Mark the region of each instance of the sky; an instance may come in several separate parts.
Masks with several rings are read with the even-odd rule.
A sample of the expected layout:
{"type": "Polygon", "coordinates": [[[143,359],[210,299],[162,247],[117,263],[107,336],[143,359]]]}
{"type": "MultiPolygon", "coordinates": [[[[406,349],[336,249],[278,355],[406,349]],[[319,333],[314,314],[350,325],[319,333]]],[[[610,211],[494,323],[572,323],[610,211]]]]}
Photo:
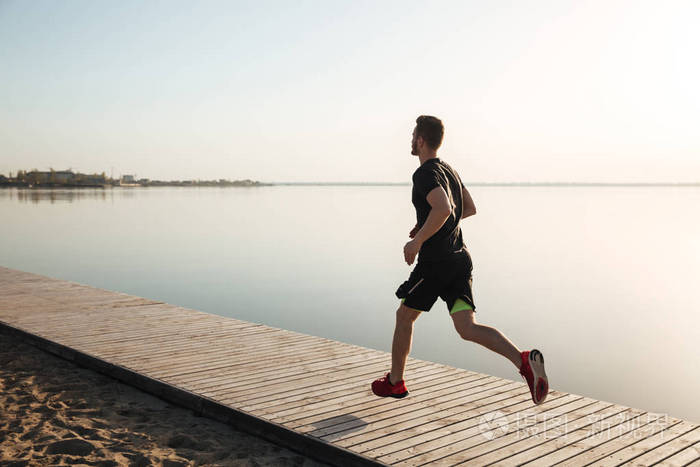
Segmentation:
{"type": "Polygon", "coordinates": [[[464,182],[646,182],[699,182],[700,173],[700,60],[696,59],[700,36],[700,1],[359,1],[186,1],[0,0],[0,174],[33,168],[134,175],[153,179],[249,179],[272,182],[408,182],[419,161],[410,154],[411,133],[418,115],[436,115],[445,123],[445,138],[438,155],[458,170],[464,182]]]}

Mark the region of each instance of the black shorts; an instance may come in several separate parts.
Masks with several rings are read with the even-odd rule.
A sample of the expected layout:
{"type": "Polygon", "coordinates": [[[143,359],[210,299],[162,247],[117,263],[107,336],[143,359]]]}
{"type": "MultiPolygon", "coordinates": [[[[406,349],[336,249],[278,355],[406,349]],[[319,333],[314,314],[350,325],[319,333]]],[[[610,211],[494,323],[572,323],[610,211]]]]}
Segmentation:
{"type": "Polygon", "coordinates": [[[407,280],[396,290],[396,296],[402,300],[407,307],[426,312],[431,309],[438,297],[445,301],[449,312],[457,299],[462,299],[475,311],[475,306],[472,293],[472,271],[473,267],[470,255],[466,249],[454,255],[454,259],[440,261],[418,262],[407,280]]]}

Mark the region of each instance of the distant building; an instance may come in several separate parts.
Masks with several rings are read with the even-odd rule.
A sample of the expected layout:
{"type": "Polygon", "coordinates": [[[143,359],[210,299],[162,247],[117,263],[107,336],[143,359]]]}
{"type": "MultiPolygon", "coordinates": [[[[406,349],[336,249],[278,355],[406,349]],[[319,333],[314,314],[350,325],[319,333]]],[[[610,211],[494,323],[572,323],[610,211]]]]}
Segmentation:
{"type": "Polygon", "coordinates": [[[65,171],[31,171],[26,173],[25,177],[35,183],[43,184],[46,183],[56,183],[61,184],[73,181],[76,174],[69,170],[65,171]]]}
{"type": "Polygon", "coordinates": [[[92,175],[83,175],[82,180],[83,182],[87,184],[98,185],[102,185],[106,183],[105,177],[101,175],[94,174],[92,175]]]}
{"type": "Polygon", "coordinates": [[[49,181],[50,172],[47,172],[34,170],[26,173],[25,178],[30,184],[35,184],[48,183],[49,181]]]}
{"type": "Polygon", "coordinates": [[[136,187],[141,186],[140,184],[136,182],[135,177],[134,175],[122,175],[121,179],[120,177],[119,185],[125,187],[136,187]]]}
{"type": "MultiPolygon", "coordinates": [[[[72,180],[75,174],[72,171],[68,170],[66,171],[57,171],[53,172],[54,182],[57,183],[66,183],[72,180]]],[[[51,172],[44,172],[50,180],[51,172]]]]}

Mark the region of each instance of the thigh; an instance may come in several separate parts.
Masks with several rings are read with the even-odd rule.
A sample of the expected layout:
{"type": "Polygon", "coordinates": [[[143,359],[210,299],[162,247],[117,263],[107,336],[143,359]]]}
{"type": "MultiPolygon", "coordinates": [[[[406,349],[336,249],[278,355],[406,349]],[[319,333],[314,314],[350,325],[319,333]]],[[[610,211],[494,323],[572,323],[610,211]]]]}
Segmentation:
{"type": "Polygon", "coordinates": [[[402,303],[399,307],[397,311],[397,321],[411,323],[415,322],[422,312],[421,310],[417,310],[407,306],[402,303]]]}
{"type": "Polygon", "coordinates": [[[455,328],[461,335],[462,331],[470,329],[475,323],[474,314],[474,310],[463,310],[450,315],[454,324],[455,328]]]}
{"type": "Polygon", "coordinates": [[[470,255],[467,252],[451,265],[454,269],[450,281],[446,283],[440,292],[440,296],[446,303],[449,312],[451,311],[457,299],[462,299],[475,311],[475,306],[472,289],[472,264],[470,255]]]}
{"type": "Polygon", "coordinates": [[[414,310],[426,312],[431,309],[438,297],[440,289],[440,283],[435,273],[435,269],[431,264],[418,263],[406,281],[400,285],[396,292],[396,296],[401,299],[404,306],[414,310]]]}

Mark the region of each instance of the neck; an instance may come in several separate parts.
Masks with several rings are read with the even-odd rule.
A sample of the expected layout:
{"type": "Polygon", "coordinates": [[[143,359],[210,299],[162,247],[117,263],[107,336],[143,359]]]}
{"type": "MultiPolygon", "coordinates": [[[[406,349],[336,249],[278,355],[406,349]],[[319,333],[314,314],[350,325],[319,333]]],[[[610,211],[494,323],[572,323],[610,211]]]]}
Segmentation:
{"type": "Polygon", "coordinates": [[[423,154],[419,154],[419,158],[420,162],[421,165],[427,161],[427,160],[436,158],[438,157],[436,151],[431,151],[431,152],[423,154]]]}

